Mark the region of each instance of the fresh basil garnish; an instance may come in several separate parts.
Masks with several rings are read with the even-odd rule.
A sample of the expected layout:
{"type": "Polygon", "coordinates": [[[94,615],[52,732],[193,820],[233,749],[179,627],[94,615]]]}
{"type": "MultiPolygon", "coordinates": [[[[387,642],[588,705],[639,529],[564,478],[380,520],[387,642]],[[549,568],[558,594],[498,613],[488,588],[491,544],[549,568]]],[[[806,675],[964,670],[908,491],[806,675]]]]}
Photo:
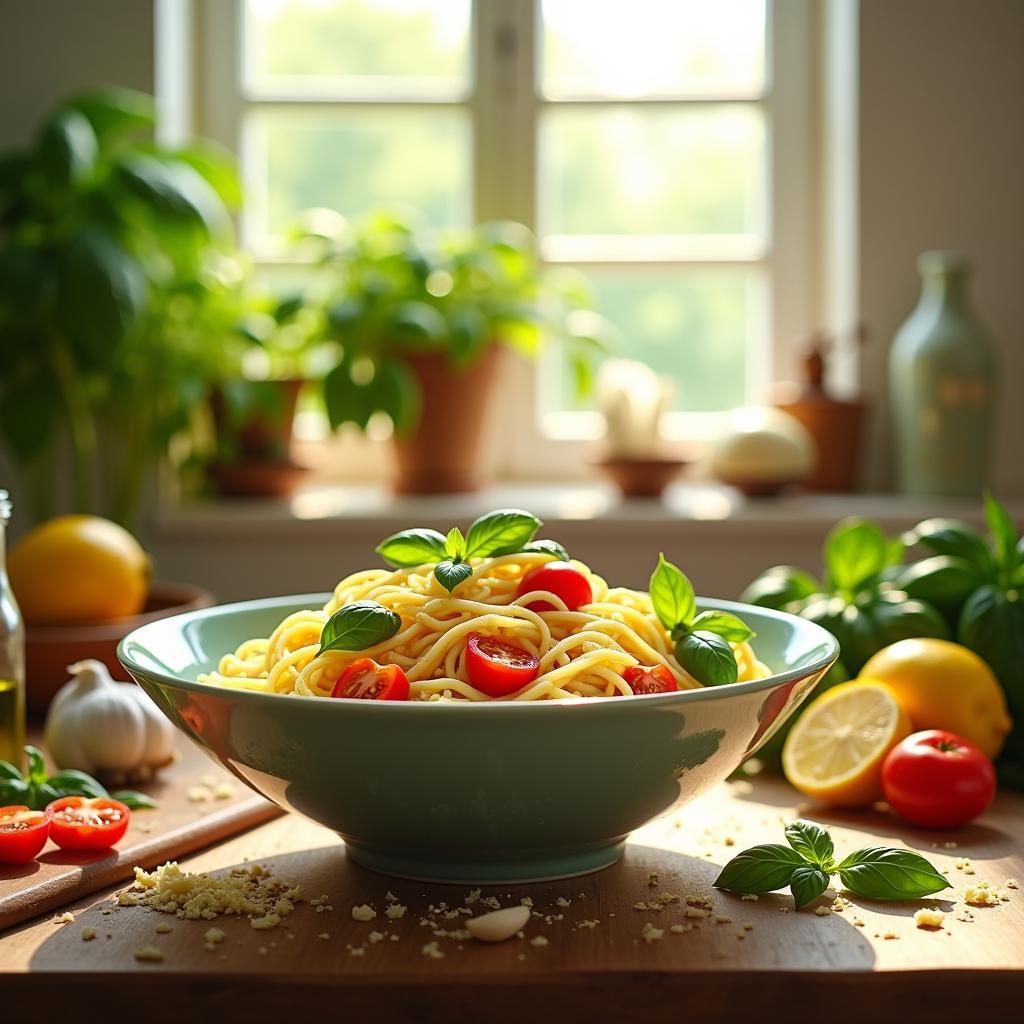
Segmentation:
{"type": "Polygon", "coordinates": [[[446,537],[438,532],[430,529],[411,529],[394,534],[383,541],[375,550],[391,565],[402,568],[434,562],[445,557],[446,537]]]}
{"type": "Polygon", "coordinates": [[[449,531],[444,543],[444,555],[453,560],[460,560],[466,557],[466,541],[461,531],[458,527],[454,527],[449,531]]]}
{"type": "Polygon", "coordinates": [[[568,561],[570,557],[566,548],[556,541],[548,539],[534,540],[525,545],[521,550],[525,553],[536,553],[549,554],[562,561],[568,561]]]}
{"type": "Polygon", "coordinates": [[[1016,527],[1006,508],[993,497],[987,490],[984,495],[985,513],[986,520],[992,539],[992,546],[997,564],[1008,580],[1013,576],[1019,564],[1018,543],[1016,527]]]}
{"type": "Polygon", "coordinates": [[[526,511],[515,509],[502,509],[481,516],[471,524],[466,539],[466,558],[489,557],[520,552],[532,539],[542,524],[537,517],[526,511]]]}
{"type": "Polygon", "coordinates": [[[768,844],[753,847],[739,854],[727,863],[714,883],[719,888],[741,894],[761,894],[790,886],[797,910],[820,896],[828,887],[831,875],[838,873],[845,888],[859,897],[886,900],[912,900],[932,895],[950,887],[949,882],[925,859],[912,851],[881,847],[857,850],[837,865],[833,858],[833,843],[826,829],[814,823],[798,821],[786,826],[785,833],[790,845],[768,844]]]}
{"type": "Polygon", "coordinates": [[[64,769],[49,777],[48,784],[68,796],[73,795],[94,798],[106,797],[109,793],[96,779],[84,772],[72,769],[64,769]]]}
{"type": "Polygon", "coordinates": [[[677,644],[675,652],[677,661],[695,680],[707,685],[722,685],[736,682],[738,678],[738,668],[735,655],[728,641],[714,633],[702,630],[685,635],[677,644]]]}
{"type": "Polygon", "coordinates": [[[358,601],[339,608],[328,620],[323,629],[318,656],[330,651],[363,651],[393,637],[401,627],[401,619],[396,613],[376,602],[370,601],[358,601]]]}
{"type": "Polygon", "coordinates": [[[948,880],[935,869],[926,859],[911,851],[882,847],[872,847],[856,851],[843,860],[836,868],[845,888],[864,898],[887,900],[911,900],[934,894],[950,887],[948,880]]]}
{"type": "Polygon", "coordinates": [[[723,869],[714,883],[716,887],[743,894],[758,894],[770,892],[788,886],[795,869],[805,864],[800,855],[790,847],[780,844],[765,844],[750,848],[733,858],[723,869]]]}
{"type": "Polygon", "coordinates": [[[727,612],[710,610],[699,613],[689,625],[693,631],[702,630],[709,631],[718,635],[727,641],[739,643],[747,640],[754,636],[754,632],[736,616],[727,612]]]}
{"type": "Polygon", "coordinates": [[[650,579],[649,590],[651,600],[655,613],[665,628],[671,632],[680,625],[687,624],[693,617],[696,609],[694,589],[688,578],[674,565],[666,560],[661,552],[658,564],[650,579]]]}
{"type": "Polygon", "coordinates": [[[434,567],[434,575],[438,582],[450,593],[458,586],[472,576],[473,570],[469,564],[445,560],[434,567]]]}
{"type": "Polygon", "coordinates": [[[111,794],[111,798],[119,801],[124,804],[132,810],[147,809],[151,809],[156,807],[156,803],[147,795],[137,791],[123,790],[111,794]]]}
{"type": "Polygon", "coordinates": [[[825,562],[831,584],[838,591],[852,593],[857,591],[886,567],[891,553],[888,539],[878,526],[868,521],[854,520],[841,522],[830,533],[826,539],[824,550],[825,562]]]}

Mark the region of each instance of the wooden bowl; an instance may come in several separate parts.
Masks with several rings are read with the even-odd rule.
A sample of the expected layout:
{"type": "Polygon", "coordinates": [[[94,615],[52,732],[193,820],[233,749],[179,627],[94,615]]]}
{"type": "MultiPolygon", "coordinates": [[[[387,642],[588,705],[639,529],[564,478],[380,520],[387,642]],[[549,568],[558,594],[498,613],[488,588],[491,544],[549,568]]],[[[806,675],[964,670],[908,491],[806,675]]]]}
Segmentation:
{"type": "Polygon", "coordinates": [[[686,460],[662,458],[640,459],[627,459],[607,458],[598,462],[597,466],[613,481],[625,497],[660,497],[668,485],[688,463],[686,460]]]}
{"type": "Polygon", "coordinates": [[[179,613],[213,606],[214,595],[201,587],[182,583],[154,583],[151,587],[144,610],[138,615],[96,625],[66,625],[26,626],[26,666],[27,704],[30,715],[43,716],[58,689],[68,680],[67,666],[83,659],[95,659],[105,663],[114,678],[126,679],[126,674],[116,658],[116,648],[123,637],[145,623],[179,613]]]}

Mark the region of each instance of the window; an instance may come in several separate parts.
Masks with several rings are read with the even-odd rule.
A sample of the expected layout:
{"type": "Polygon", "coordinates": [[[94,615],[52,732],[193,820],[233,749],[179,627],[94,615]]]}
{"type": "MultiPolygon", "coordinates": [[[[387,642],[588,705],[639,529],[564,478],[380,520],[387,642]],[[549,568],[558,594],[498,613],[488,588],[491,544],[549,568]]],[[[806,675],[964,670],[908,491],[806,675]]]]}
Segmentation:
{"type": "MultiPolygon", "coordinates": [[[[814,5],[805,0],[320,0],[228,0],[200,6],[204,44],[198,63],[200,129],[239,152],[247,198],[242,224],[243,242],[269,271],[291,280],[301,269],[289,264],[282,232],[304,207],[331,206],[350,216],[381,200],[413,203],[439,227],[495,218],[520,219],[534,229],[545,261],[585,273],[599,308],[621,330],[623,354],[644,360],[674,380],[676,397],[667,432],[675,439],[706,437],[720,411],[762,397],[770,379],[790,369],[792,339],[814,326],[814,181],[811,138],[810,40],[814,5]]],[[[574,395],[554,354],[520,379],[534,427],[504,456],[506,476],[565,466],[600,429],[600,418],[574,395]]]]}

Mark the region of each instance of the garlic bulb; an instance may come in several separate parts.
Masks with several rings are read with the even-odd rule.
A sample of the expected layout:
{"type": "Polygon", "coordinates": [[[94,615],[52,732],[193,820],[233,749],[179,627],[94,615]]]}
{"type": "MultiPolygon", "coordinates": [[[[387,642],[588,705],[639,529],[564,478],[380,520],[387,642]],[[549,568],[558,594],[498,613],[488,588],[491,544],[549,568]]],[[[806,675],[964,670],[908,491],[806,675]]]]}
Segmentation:
{"type": "Polygon", "coordinates": [[[74,768],[113,782],[142,781],[174,760],[174,728],[148,696],[137,685],[114,682],[105,665],[95,660],[86,660],[67,667],[71,678],[54,698],[47,715],[44,741],[59,768],[74,768]]]}

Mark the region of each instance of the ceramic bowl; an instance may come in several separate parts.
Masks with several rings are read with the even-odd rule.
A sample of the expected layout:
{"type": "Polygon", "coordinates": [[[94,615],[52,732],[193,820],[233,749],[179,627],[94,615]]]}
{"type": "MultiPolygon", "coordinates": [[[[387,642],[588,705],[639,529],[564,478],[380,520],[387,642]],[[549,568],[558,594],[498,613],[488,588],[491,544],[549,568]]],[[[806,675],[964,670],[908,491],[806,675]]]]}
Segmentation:
{"type": "Polygon", "coordinates": [[[178,727],[214,759],[267,799],[338,832],[353,860],[383,873],[428,880],[496,883],[569,877],[613,864],[631,831],[718,785],[782,725],[838,657],[836,640],[820,626],[787,614],[723,601],[700,601],[702,605],[736,612],[757,632],[754,649],[775,674],[758,681],[638,697],[551,702],[462,704],[372,702],[299,697],[220,688],[193,681],[247,637],[267,636],[283,617],[297,609],[322,606],[329,595],[317,594],[246,602],[202,610],[146,624],[126,637],[117,651],[122,664],[178,727]]]}

